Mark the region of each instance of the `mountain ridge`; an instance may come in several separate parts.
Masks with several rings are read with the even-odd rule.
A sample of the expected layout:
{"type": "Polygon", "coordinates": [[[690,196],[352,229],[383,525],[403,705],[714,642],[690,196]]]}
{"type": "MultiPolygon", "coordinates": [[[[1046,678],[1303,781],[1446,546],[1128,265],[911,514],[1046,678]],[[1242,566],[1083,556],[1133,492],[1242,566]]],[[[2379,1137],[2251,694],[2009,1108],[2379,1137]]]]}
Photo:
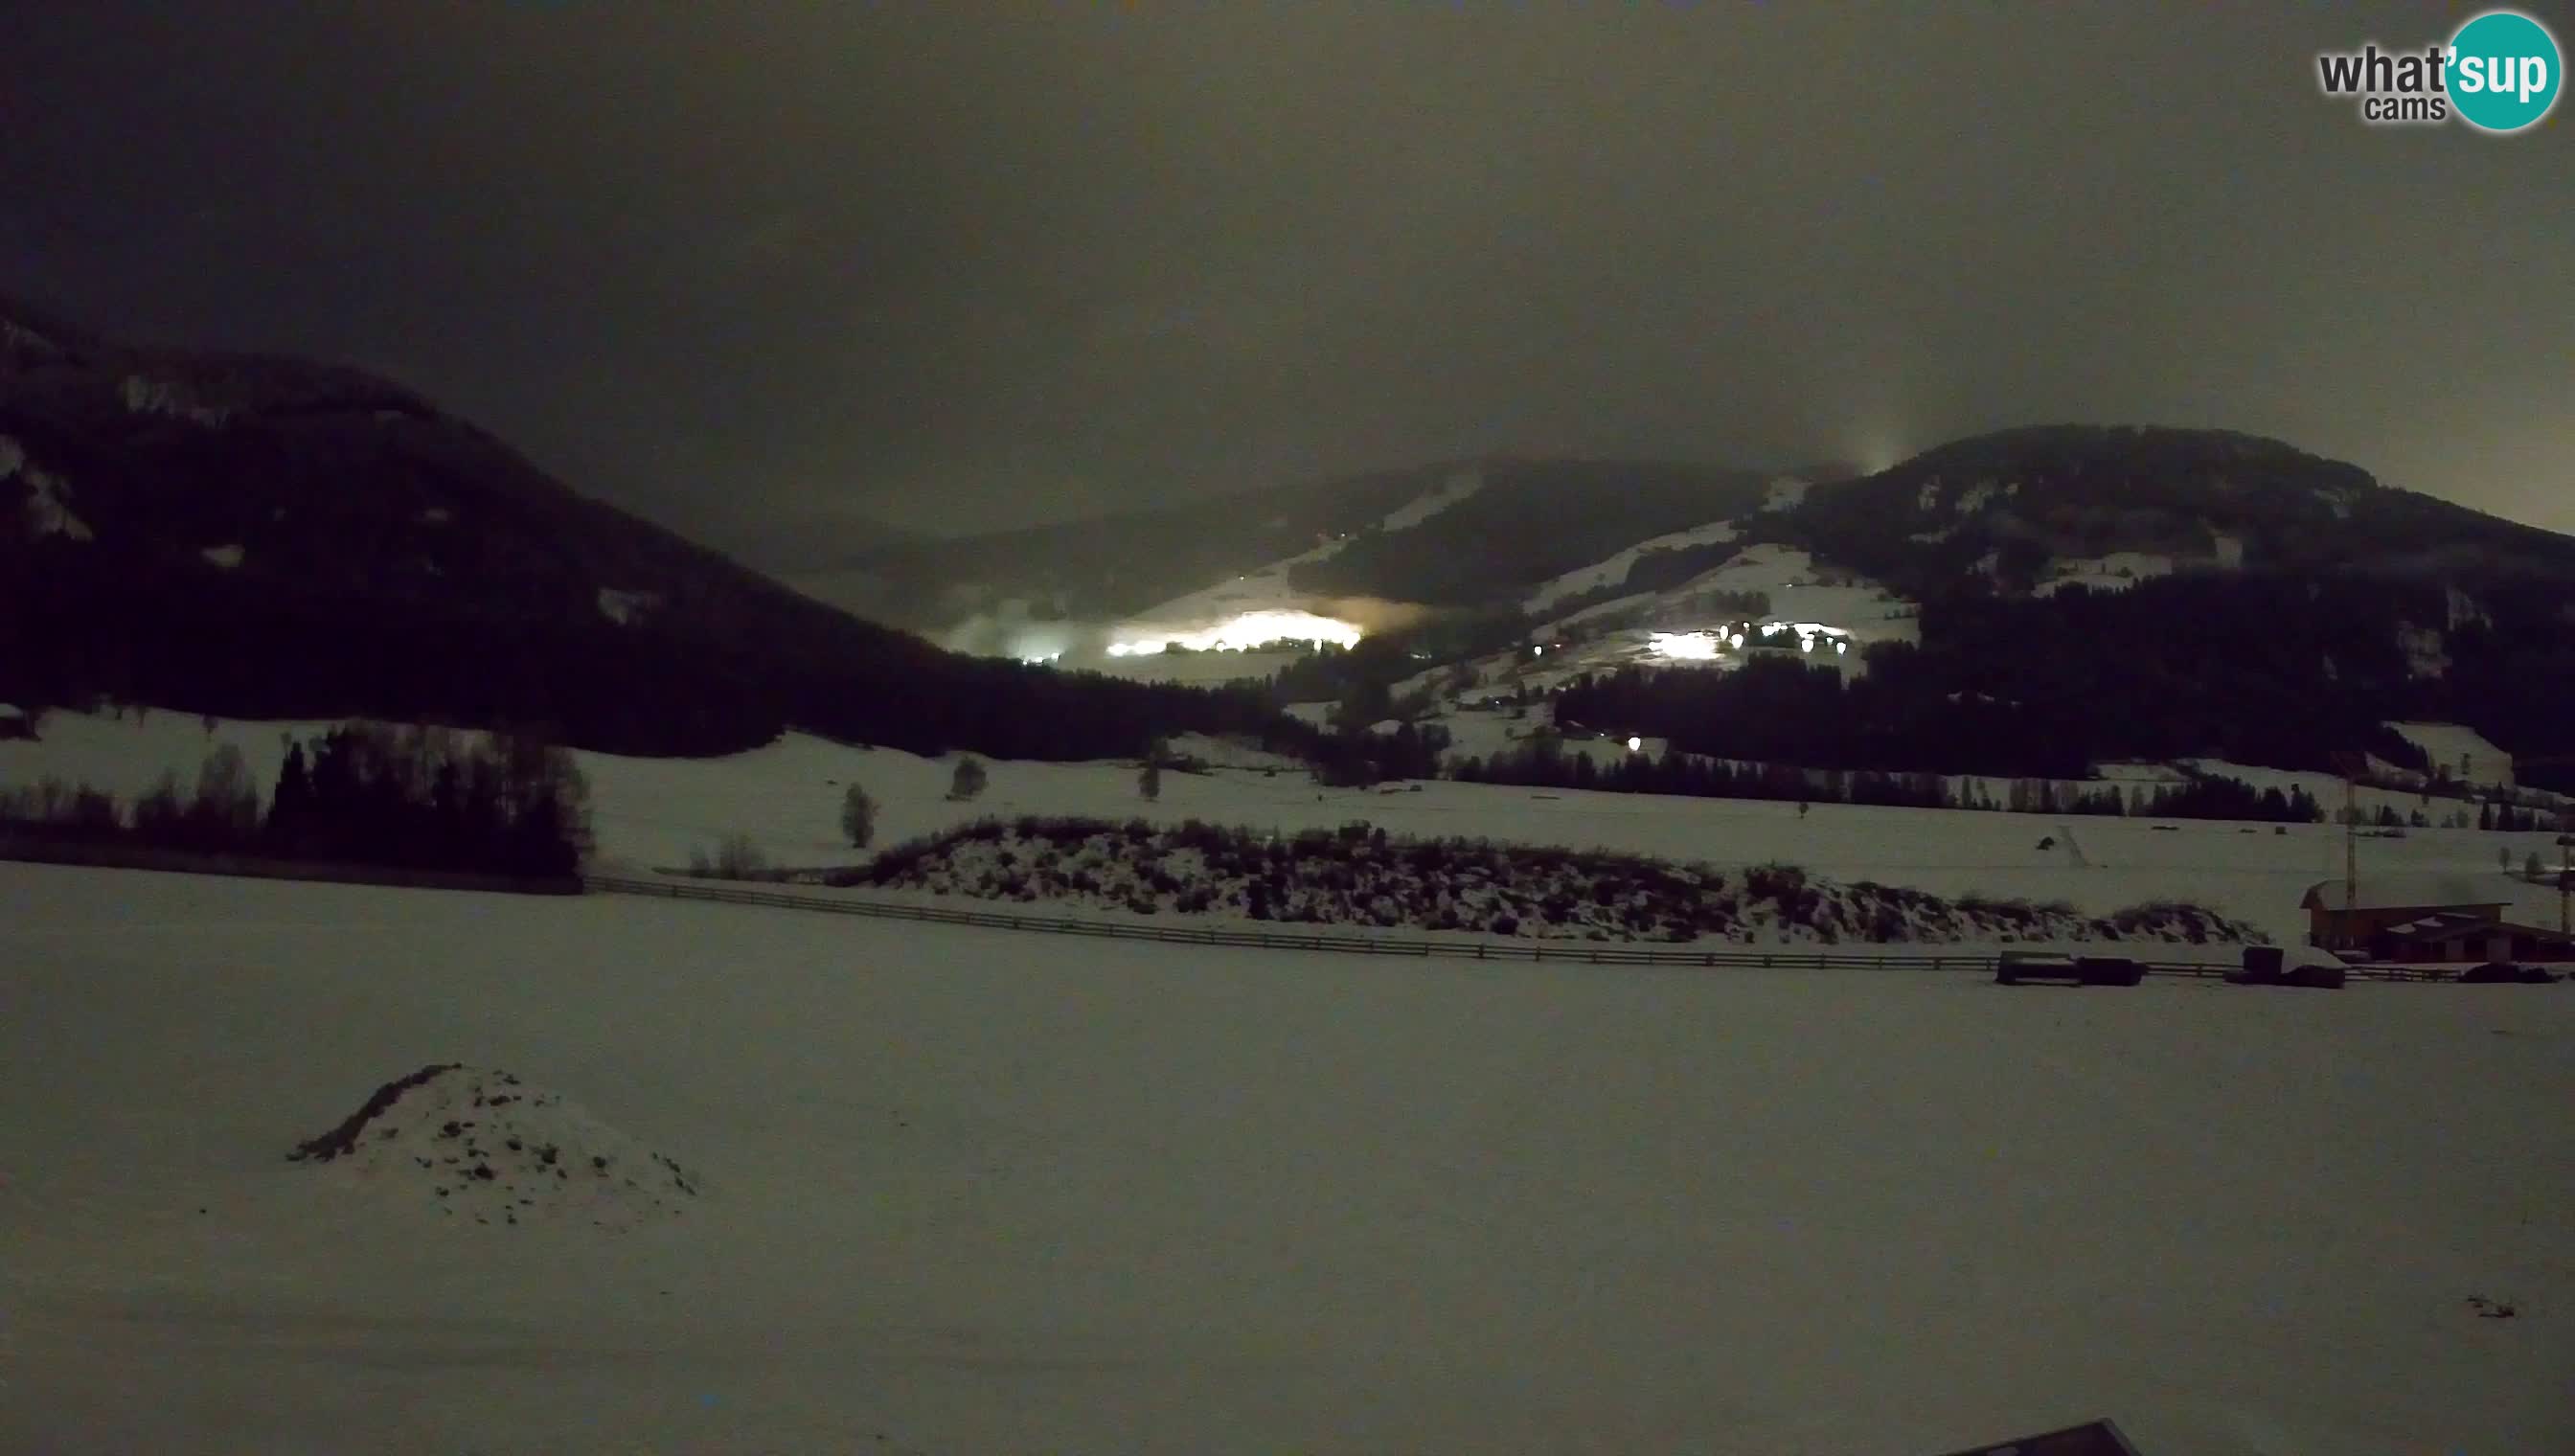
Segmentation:
{"type": "Polygon", "coordinates": [[[952,656],[912,636],[821,604],[670,531],[574,491],[488,432],[366,371],[275,356],[119,345],[36,312],[0,304],[0,695],[35,704],[98,697],[241,717],[377,716],[472,724],[550,725],[581,745],[642,751],[719,752],[767,740],[793,724],[831,735],[937,751],[952,744],[1037,757],[1132,751],[1153,731],[1262,728],[1268,711],[1253,699],[1083,678],[952,656]]]}

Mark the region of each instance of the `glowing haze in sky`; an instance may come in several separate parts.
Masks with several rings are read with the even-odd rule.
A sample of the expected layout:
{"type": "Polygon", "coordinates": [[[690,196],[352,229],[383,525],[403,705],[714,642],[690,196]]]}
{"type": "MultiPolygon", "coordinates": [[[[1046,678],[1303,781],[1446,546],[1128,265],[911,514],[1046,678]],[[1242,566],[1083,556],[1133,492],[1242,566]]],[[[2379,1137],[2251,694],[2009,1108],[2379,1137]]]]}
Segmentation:
{"type": "Polygon", "coordinates": [[[1693,460],[1779,470],[1830,460],[1877,467],[1959,435],[2037,422],[2208,425],[2276,436],[2404,485],[2555,530],[2575,531],[2575,137],[2569,109],[2524,136],[2368,126],[2316,90],[2317,53],[2434,42],[2474,8],[2381,4],[1511,4],[796,5],[647,0],[281,6],[274,0],[40,0],[9,7],[0,125],[0,289],[122,337],[311,354],[386,370],[517,444],[575,486],[784,572],[843,548],[869,517],[954,534],[1483,452],[1693,460]]]}

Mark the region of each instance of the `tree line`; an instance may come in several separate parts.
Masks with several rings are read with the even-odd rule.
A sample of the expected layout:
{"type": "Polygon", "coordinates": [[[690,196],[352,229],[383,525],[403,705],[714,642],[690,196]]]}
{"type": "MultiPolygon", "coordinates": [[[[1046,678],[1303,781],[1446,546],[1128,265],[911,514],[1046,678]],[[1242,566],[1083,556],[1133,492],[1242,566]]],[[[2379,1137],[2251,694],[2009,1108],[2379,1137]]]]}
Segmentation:
{"type": "Polygon", "coordinates": [[[2463,723],[2514,753],[2575,753],[2575,647],[2563,642],[2560,596],[2500,585],[2478,596],[2489,622],[2461,624],[2443,634],[2447,671],[2432,675],[2407,653],[2405,628],[2449,622],[2450,604],[2437,584],[2246,575],[2152,579],[2118,594],[2072,588],[2042,599],[1958,596],[1924,605],[1920,643],[1872,646],[1858,674],[1797,659],[1760,658],[1733,672],[1632,668],[1571,683],[1557,695],[1558,719],[1665,738],[1685,752],[1833,768],[2081,779],[2095,762],[2210,757],[2295,770],[2330,771],[2339,752],[2361,749],[2404,766],[2434,766],[2384,724],[2408,718],[2463,723]]]}
{"type": "Polygon", "coordinates": [[[1543,728],[1516,749],[1455,761],[1449,775],[1462,781],[1712,797],[2079,815],[2123,815],[2298,822],[2322,821],[2323,806],[2303,789],[2258,788],[2221,775],[2195,774],[2180,782],[2070,785],[2047,779],[2015,778],[1999,803],[1979,779],[1956,785],[1936,773],[1802,768],[1788,764],[1739,762],[1668,751],[1660,757],[1634,751],[1604,764],[1567,746],[1555,731],[1543,728]]]}
{"type": "Polygon", "coordinates": [[[266,802],[241,750],[224,743],[207,752],[190,788],[172,770],[130,804],[103,790],[53,779],[0,794],[0,819],[18,830],[60,837],[298,860],[550,878],[574,875],[590,846],[588,786],[568,751],[532,735],[477,734],[352,723],[302,740],[286,739],[274,792],[266,802]]]}

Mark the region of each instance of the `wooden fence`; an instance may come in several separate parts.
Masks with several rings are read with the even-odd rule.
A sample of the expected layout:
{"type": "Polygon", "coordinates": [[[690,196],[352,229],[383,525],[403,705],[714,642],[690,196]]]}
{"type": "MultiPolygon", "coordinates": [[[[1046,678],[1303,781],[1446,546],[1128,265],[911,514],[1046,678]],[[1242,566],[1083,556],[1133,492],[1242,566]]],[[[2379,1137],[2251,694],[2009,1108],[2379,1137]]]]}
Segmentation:
{"type": "Polygon", "coordinates": [[[89,839],[57,835],[29,834],[0,829],[0,859],[70,866],[115,868],[409,888],[568,895],[582,894],[585,884],[577,877],[533,878],[420,868],[280,858],[144,844],[125,839],[89,839]]]}
{"type": "MultiPolygon", "coordinates": [[[[601,891],[1012,930],[1179,943],[1401,956],[1612,965],[1876,969],[1995,972],[2000,957],[1994,952],[1877,954],[1817,949],[1698,948],[1680,945],[1530,939],[1511,941],[1388,937],[1355,934],[1183,925],[962,909],[872,899],[856,893],[805,894],[674,879],[592,875],[588,887],[601,891]]],[[[2139,959],[2151,975],[2221,978],[2231,966],[2139,959]]],[[[2354,965],[2348,973],[2354,979],[2427,980],[2444,978],[2439,972],[2354,965]]]]}

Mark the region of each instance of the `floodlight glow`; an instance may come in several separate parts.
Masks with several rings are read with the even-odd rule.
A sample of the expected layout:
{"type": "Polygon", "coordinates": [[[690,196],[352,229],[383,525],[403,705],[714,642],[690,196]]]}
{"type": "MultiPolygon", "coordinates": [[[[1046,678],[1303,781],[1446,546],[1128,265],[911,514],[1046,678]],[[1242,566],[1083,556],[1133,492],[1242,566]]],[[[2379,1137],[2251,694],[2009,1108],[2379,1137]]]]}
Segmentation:
{"type": "Polygon", "coordinates": [[[1108,654],[1119,657],[1158,653],[1174,643],[1189,651],[1245,651],[1278,641],[1296,641],[1318,646],[1327,642],[1345,648],[1355,646],[1364,634],[1356,625],[1300,611],[1265,610],[1242,614],[1213,627],[1184,630],[1154,631],[1109,645],[1108,654]]]}
{"type": "Polygon", "coordinates": [[[1632,752],[1641,750],[1642,738],[1631,734],[1626,740],[1626,746],[1632,752]]]}

